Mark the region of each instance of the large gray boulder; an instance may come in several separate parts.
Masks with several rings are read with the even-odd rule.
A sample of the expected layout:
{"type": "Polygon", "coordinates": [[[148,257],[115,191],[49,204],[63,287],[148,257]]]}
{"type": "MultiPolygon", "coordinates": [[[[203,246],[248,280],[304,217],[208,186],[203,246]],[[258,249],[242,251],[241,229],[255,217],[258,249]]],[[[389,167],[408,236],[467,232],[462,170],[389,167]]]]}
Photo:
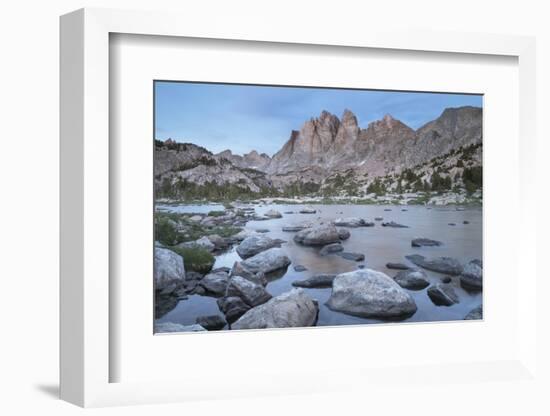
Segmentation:
{"type": "Polygon", "coordinates": [[[240,257],[244,259],[251,257],[261,252],[269,249],[275,247],[280,247],[280,241],[272,239],[266,235],[258,234],[246,238],[237,246],[236,250],[240,257]]]}
{"type": "Polygon", "coordinates": [[[334,220],[333,224],[336,226],[344,227],[357,228],[355,227],[365,226],[366,223],[364,219],[359,218],[355,217],[351,217],[347,218],[339,218],[335,220],[334,220]]]}
{"type": "Polygon", "coordinates": [[[257,307],[252,308],[247,312],[232,325],[232,329],[251,329],[274,328],[303,327],[315,326],[318,314],[318,304],[312,299],[301,289],[293,289],[290,291],[282,294],[257,307]]]}
{"type": "Polygon", "coordinates": [[[226,296],[229,297],[240,297],[248,306],[253,307],[257,306],[266,302],[272,297],[265,289],[263,286],[252,282],[240,276],[232,276],[227,287],[226,296]]]}
{"type": "Polygon", "coordinates": [[[215,296],[222,296],[225,294],[229,280],[227,273],[220,271],[221,272],[211,273],[207,275],[202,279],[201,279],[199,284],[206,290],[207,294],[211,294],[215,296]]]}
{"type": "Polygon", "coordinates": [[[239,263],[243,269],[254,274],[261,272],[265,274],[287,267],[291,262],[284,252],[281,248],[272,248],[261,252],[239,263]]]}
{"type": "Polygon", "coordinates": [[[332,286],[332,292],[327,304],[330,309],[361,317],[387,319],[404,319],[411,316],[416,312],[417,308],[413,298],[386,274],[370,269],[361,269],[356,271],[340,274],[334,280],[332,286]]]}
{"type": "Polygon", "coordinates": [[[336,227],[332,225],[322,225],[306,229],[305,229],[297,233],[294,237],[294,241],[300,244],[308,246],[316,246],[325,245],[338,242],[340,241],[340,235],[336,227]]]}
{"type": "Polygon", "coordinates": [[[470,262],[464,266],[463,272],[460,276],[460,283],[463,288],[470,291],[482,291],[482,268],[475,262],[470,262]]]}
{"type": "Polygon", "coordinates": [[[155,287],[158,289],[162,289],[172,283],[185,280],[185,269],[182,256],[168,249],[156,247],[155,249],[154,268],[154,277],[155,287]]]}
{"type": "Polygon", "coordinates": [[[423,256],[419,255],[409,255],[404,257],[416,265],[425,269],[441,273],[452,275],[460,275],[463,271],[463,265],[456,259],[449,257],[439,257],[431,259],[427,259],[423,256]]]}
{"type": "Polygon", "coordinates": [[[395,277],[394,275],[394,280],[402,287],[406,289],[413,290],[420,290],[425,288],[430,285],[426,273],[421,270],[409,269],[400,271],[395,277]]]}
{"type": "Polygon", "coordinates": [[[263,215],[269,218],[282,218],[282,214],[279,211],[272,209],[268,211],[263,215]]]}

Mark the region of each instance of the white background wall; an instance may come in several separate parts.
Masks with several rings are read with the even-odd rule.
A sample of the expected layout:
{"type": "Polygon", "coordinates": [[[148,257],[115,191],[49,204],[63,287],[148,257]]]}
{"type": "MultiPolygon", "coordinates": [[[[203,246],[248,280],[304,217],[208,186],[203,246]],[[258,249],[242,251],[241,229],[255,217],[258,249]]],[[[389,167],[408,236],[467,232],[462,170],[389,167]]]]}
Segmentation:
{"type": "MultiPolygon", "coordinates": [[[[0,11],[0,141],[0,177],[2,196],[0,207],[0,315],[1,319],[0,366],[0,413],[7,415],[29,413],[58,414],[63,415],[80,413],[81,409],[56,400],[58,379],[58,51],[58,16],[83,6],[175,10],[194,14],[208,26],[210,14],[219,13],[227,16],[244,15],[252,19],[268,19],[280,21],[281,31],[288,25],[337,27],[341,25],[391,25],[442,30],[536,35],[538,43],[538,88],[539,174],[536,179],[541,193],[538,209],[543,219],[548,189],[547,163],[549,128],[546,120],[550,111],[550,47],[549,12],[544,9],[545,1],[418,0],[368,1],[244,1],[96,0],[80,1],[58,0],[12,0],[3,2],[0,11]]],[[[292,397],[169,405],[93,410],[99,414],[149,414],[154,411],[169,414],[274,414],[303,412],[322,414],[368,413],[477,414],[547,414],[549,405],[536,406],[540,391],[504,384],[473,388],[462,386],[440,387],[435,385],[428,391],[412,390],[396,398],[390,388],[387,395],[355,397],[341,393],[323,397],[292,397]]],[[[539,250],[543,253],[543,235],[548,235],[548,226],[542,223],[539,230],[539,250]]],[[[542,365],[547,365],[548,341],[541,355],[542,365]]]]}

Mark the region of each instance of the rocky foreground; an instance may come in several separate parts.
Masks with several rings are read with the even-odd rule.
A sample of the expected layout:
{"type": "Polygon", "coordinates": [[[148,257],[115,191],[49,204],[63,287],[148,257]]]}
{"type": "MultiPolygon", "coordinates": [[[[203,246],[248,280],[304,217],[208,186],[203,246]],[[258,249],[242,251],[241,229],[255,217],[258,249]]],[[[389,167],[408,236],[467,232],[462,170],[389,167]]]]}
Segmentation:
{"type": "MultiPolygon", "coordinates": [[[[437,306],[448,307],[461,301],[453,285],[458,284],[467,291],[476,292],[482,291],[482,261],[475,259],[464,263],[455,258],[445,257],[428,258],[416,253],[424,247],[440,246],[446,243],[419,236],[411,241],[411,250],[417,251],[386,266],[397,271],[394,276],[359,265],[358,270],[332,275],[320,274],[292,282],[293,289],[274,297],[266,289],[268,282],[284,275],[292,263],[285,250],[286,241],[271,238],[264,233],[247,231],[243,228],[247,221],[268,221],[284,215],[272,209],[264,215],[256,215],[254,208],[236,208],[232,206],[223,211],[200,214],[187,214],[159,213],[156,220],[157,241],[155,245],[155,314],[158,319],[190,295],[210,296],[217,299],[220,314],[197,317],[195,325],[185,326],[175,322],[157,323],[155,332],[191,332],[226,329],[255,329],[316,326],[320,304],[306,292],[309,288],[331,288],[331,295],[326,304],[329,309],[349,315],[386,321],[397,321],[409,318],[417,312],[418,307],[410,293],[423,292],[437,306]],[[241,259],[230,268],[212,269],[215,254],[222,253],[234,247],[241,259]],[[431,284],[424,270],[441,273],[441,283],[431,284]]],[[[402,228],[408,225],[358,218],[335,218],[323,222],[305,220],[294,226],[283,228],[299,247],[312,247],[322,256],[339,256],[352,262],[362,262],[365,258],[364,253],[346,252],[345,242],[357,227],[377,227],[402,228]]],[[[482,304],[465,315],[464,319],[482,319],[482,304]]],[[[301,207],[295,210],[306,218],[315,208],[301,207]]],[[[296,271],[306,270],[302,265],[292,265],[296,271]]]]}

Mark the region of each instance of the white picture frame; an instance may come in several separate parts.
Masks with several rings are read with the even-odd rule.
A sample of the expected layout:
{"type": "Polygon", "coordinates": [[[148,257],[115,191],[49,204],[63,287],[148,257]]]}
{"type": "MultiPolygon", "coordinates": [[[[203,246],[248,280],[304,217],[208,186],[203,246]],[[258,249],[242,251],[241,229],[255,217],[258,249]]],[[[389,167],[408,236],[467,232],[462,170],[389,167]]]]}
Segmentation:
{"type": "Polygon", "coordinates": [[[61,398],[81,406],[98,406],[176,401],[211,398],[325,392],[389,383],[399,377],[402,383],[450,382],[444,370],[451,372],[453,380],[474,383],[485,381],[537,381],[536,286],[537,274],[534,249],[536,218],[529,210],[535,194],[530,178],[535,169],[535,42],[533,38],[502,35],[383,31],[355,28],[331,33],[324,28],[303,32],[298,28],[286,28],[283,32],[278,25],[236,25],[221,20],[210,26],[191,17],[174,14],[100,9],[83,9],[61,17],[61,340],[61,398]],[[110,172],[113,168],[109,154],[110,120],[109,36],[114,33],[154,36],[217,39],[254,42],[277,42],[283,44],[328,45],[343,48],[370,48],[392,50],[426,51],[444,54],[499,55],[517,58],[519,70],[519,138],[518,241],[518,269],[509,273],[517,273],[521,268],[523,285],[517,292],[518,346],[508,358],[491,361],[463,362],[450,360],[437,365],[419,362],[414,367],[333,369],[324,382],[319,382],[316,372],[268,373],[260,380],[239,380],[226,388],[204,389],[205,383],[193,375],[182,381],[112,382],[111,365],[118,358],[111,348],[110,313],[114,308],[109,277],[113,266],[110,250],[110,172]],[[354,383],[341,383],[344,378],[354,383]]]}

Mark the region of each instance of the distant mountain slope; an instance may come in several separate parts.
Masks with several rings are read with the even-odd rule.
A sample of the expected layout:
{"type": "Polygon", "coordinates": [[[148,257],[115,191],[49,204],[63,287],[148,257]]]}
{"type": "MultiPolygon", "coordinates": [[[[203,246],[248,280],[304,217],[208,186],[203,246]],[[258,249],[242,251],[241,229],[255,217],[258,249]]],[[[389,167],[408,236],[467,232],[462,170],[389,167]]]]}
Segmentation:
{"type": "Polygon", "coordinates": [[[471,188],[480,181],[469,179],[470,170],[481,167],[482,135],[482,109],[475,107],[446,108],[438,118],[427,123],[416,131],[390,115],[369,124],[366,129],[360,129],[356,115],[345,109],[341,119],[326,111],[304,123],[299,131],[292,131],[289,139],[273,157],[253,151],[242,156],[234,155],[229,149],[216,155],[199,146],[171,141],[157,142],[155,154],[155,171],[158,196],[191,197],[185,188],[193,189],[192,195],[201,195],[201,187],[206,187],[203,193],[223,194],[223,189],[213,191],[214,188],[227,186],[230,194],[239,194],[265,196],[312,194],[340,195],[345,194],[365,195],[373,192],[401,192],[405,189],[430,189],[435,176],[435,188],[471,188]]]}

